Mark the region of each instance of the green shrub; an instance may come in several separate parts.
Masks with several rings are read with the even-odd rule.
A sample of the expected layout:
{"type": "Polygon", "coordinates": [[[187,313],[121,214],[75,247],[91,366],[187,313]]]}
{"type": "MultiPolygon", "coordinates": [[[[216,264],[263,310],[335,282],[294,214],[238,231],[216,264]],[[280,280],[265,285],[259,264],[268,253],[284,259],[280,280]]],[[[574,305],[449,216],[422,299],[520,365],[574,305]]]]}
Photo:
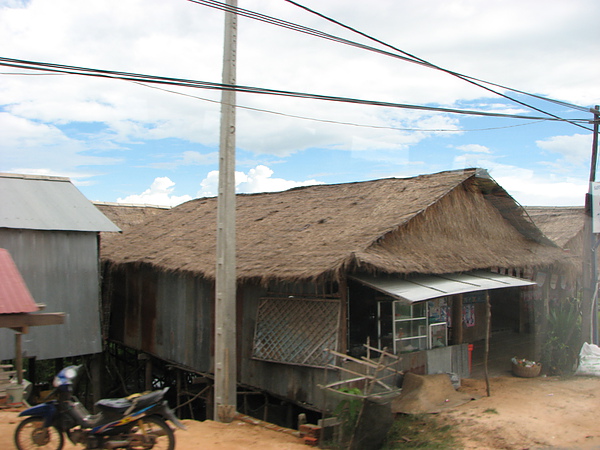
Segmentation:
{"type": "Polygon", "coordinates": [[[581,324],[582,320],[581,309],[581,301],[577,298],[571,298],[556,304],[551,308],[548,316],[546,337],[542,347],[542,361],[549,375],[568,375],[573,373],[576,367],[581,341],[581,324]]]}
{"type": "Polygon", "coordinates": [[[394,423],[387,436],[386,442],[382,448],[384,450],[388,450],[404,448],[416,448],[430,450],[443,450],[447,449],[460,448],[457,443],[452,431],[452,426],[445,424],[440,424],[438,420],[432,415],[398,415],[394,423]]]}

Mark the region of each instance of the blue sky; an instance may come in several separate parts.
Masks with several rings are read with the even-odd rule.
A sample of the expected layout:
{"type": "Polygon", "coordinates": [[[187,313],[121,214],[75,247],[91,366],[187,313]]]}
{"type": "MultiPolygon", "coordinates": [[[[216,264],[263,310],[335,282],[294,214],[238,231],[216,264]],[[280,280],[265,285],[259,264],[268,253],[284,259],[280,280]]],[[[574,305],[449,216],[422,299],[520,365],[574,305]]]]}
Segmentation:
{"type": "MultiPolygon", "coordinates": [[[[566,123],[468,116],[245,94],[237,95],[238,108],[236,171],[239,192],[260,192],[318,183],[340,183],[387,177],[402,177],[468,167],[483,167],[523,205],[583,205],[590,170],[591,132],[566,123]]],[[[216,194],[218,159],[220,92],[177,88],[166,91],[127,82],[62,75],[45,75],[0,66],[0,172],[68,176],[90,200],[98,201],[173,205],[192,198],[216,194]]],[[[597,26],[600,4],[597,0],[544,1],[538,0],[380,0],[369,2],[354,0],[303,1],[305,5],[437,65],[470,76],[589,108],[600,103],[600,33],[597,26]]],[[[183,0],[109,0],[91,3],[74,0],[0,0],[0,56],[102,69],[220,82],[224,13],[183,0]]],[[[443,73],[398,60],[243,18],[239,21],[237,81],[244,85],[391,102],[538,116],[542,115],[443,73]]],[[[370,45],[377,45],[280,0],[238,0],[238,6],[370,45]]],[[[520,100],[565,118],[591,119],[591,114],[511,93],[520,100]]]]}

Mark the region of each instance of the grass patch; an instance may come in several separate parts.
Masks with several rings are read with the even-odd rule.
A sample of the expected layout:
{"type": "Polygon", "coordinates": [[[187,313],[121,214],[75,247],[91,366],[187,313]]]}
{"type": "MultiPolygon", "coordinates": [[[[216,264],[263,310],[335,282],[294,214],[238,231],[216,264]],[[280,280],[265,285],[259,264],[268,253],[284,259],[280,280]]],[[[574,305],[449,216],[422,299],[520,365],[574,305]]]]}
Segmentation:
{"type": "Polygon", "coordinates": [[[493,414],[499,414],[497,410],[494,408],[489,408],[485,410],[484,413],[493,414]]]}
{"type": "Polygon", "coordinates": [[[414,448],[436,450],[460,448],[454,436],[450,425],[440,423],[435,416],[423,414],[424,415],[398,415],[388,434],[382,450],[388,450],[404,448],[414,448]]]}

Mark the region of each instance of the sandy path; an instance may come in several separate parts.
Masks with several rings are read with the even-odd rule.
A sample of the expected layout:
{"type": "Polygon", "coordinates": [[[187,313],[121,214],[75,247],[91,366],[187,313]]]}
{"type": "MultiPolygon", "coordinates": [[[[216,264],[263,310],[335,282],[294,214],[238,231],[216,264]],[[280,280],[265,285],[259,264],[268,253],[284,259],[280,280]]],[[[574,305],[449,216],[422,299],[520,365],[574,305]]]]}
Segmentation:
{"type": "MultiPolygon", "coordinates": [[[[600,448],[600,378],[576,377],[566,379],[540,377],[533,379],[510,377],[498,377],[491,380],[491,397],[485,396],[485,383],[481,380],[462,380],[461,390],[483,397],[439,414],[441,421],[452,424],[465,449],[505,449],[546,448],[579,449],[600,448]]],[[[210,421],[201,422],[186,420],[188,431],[176,431],[177,450],[216,449],[239,450],[253,449],[270,450],[307,449],[302,440],[289,434],[238,421],[226,425],[210,421]]],[[[0,449],[14,448],[12,435],[19,420],[15,411],[0,410],[0,449]]],[[[69,443],[64,449],[70,450],[83,448],[69,443]]]]}
{"type": "Polygon", "coordinates": [[[536,447],[549,447],[574,449],[589,448],[600,448],[600,378],[576,377],[565,379],[550,377],[541,377],[533,379],[510,377],[491,378],[491,397],[486,397],[485,382],[478,380],[463,380],[462,390],[483,395],[481,398],[441,414],[442,418],[456,425],[466,449],[516,449],[536,447]]]}

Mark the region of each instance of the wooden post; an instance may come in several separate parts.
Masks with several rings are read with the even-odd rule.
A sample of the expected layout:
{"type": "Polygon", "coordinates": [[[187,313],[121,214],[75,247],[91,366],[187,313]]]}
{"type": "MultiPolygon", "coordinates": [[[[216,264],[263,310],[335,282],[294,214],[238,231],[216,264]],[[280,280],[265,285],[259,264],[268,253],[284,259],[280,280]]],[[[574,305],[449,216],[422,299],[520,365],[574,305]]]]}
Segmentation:
{"type": "Polygon", "coordinates": [[[19,385],[22,385],[23,379],[23,369],[22,346],[22,333],[17,331],[15,338],[15,367],[17,374],[17,380],[19,385]]]}
{"type": "Polygon", "coordinates": [[[339,346],[338,350],[342,353],[347,353],[348,349],[349,336],[348,333],[348,327],[347,323],[348,319],[348,298],[347,291],[348,291],[346,278],[342,277],[339,284],[340,296],[340,314],[339,333],[340,339],[339,346]]]}
{"type": "Polygon", "coordinates": [[[453,344],[458,345],[463,344],[464,335],[463,330],[463,294],[458,294],[453,297],[452,317],[453,333],[453,344]]]}
{"type": "Polygon", "coordinates": [[[101,400],[102,396],[102,389],[103,383],[102,370],[104,359],[103,353],[99,353],[92,356],[91,361],[91,365],[90,369],[92,382],[92,400],[95,406],[97,401],[101,400]]]}
{"type": "Polygon", "coordinates": [[[180,419],[181,417],[181,412],[179,411],[181,392],[181,372],[179,369],[175,369],[176,371],[176,406],[175,410],[177,411],[177,415],[180,419]]]}
{"type": "Polygon", "coordinates": [[[491,327],[491,306],[490,302],[489,291],[485,291],[486,311],[485,339],[484,358],[484,369],[486,385],[487,397],[491,396],[490,387],[488,368],[489,351],[491,327]]]}
{"type": "MultiPolygon", "coordinates": [[[[235,171],[235,90],[225,88],[222,92],[221,103],[220,144],[219,159],[219,189],[217,203],[217,225],[215,295],[215,342],[214,365],[215,378],[214,401],[214,419],[226,423],[232,422],[236,413],[237,395],[236,303],[236,266],[235,171]]],[[[222,80],[224,85],[236,86],[236,58],[237,18],[236,13],[227,11],[225,15],[225,25],[222,80]]],[[[237,0],[227,0],[228,7],[237,8],[237,0]]]]}
{"type": "Polygon", "coordinates": [[[38,380],[37,381],[36,362],[36,357],[32,357],[28,359],[28,371],[27,375],[28,379],[32,384],[34,386],[36,385],[38,380]]]}

